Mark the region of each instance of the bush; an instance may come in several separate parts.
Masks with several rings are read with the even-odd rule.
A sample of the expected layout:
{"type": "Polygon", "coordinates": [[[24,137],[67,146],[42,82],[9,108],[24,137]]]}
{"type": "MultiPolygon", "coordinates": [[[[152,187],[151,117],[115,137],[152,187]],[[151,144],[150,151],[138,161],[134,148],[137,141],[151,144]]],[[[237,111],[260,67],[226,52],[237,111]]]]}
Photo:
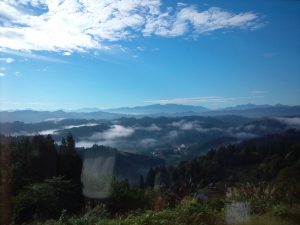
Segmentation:
{"type": "Polygon", "coordinates": [[[32,184],[27,186],[15,197],[14,202],[14,214],[13,219],[15,224],[20,224],[24,222],[28,222],[34,219],[43,220],[53,218],[57,219],[60,215],[62,210],[65,209],[71,212],[76,212],[80,206],[81,197],[77,192],[78,187],[70,181],[63,178],[64,177],[59,176],[44,180],[46,182],[32,184]]]}
{"type": "Polygon", "coordinates": [[[225,206],[225,201],[223,199],[217,198],[213,198],[215,199],[210,199],[207,201],[208,207],[214,210],[219,211],[223,211],[225,206]]]}
{"type": "Polygon", "coordinates": [[[275,206],[272,211],[273,215],[274,215],[279,218],[286,220],[295,222],[299,222],[300,220],[300,208],[296,206],[292,207],[287,205],[280,204],[280,205],[275,206]]]}
{"type": "Polygon", "coordinates": [[[300,204],[300,160],[298,160],[298,162],[294,165],[290,167],[284,168],[286,169],[281,170],[276,180],[276,183],[278,187],[281,191],[282,198],[285,202],[292,203],[300,204]]]}
{"type": "Polygon", "coordinates": [[[251,216],[251,217],[250,221],[242,225],[298,225],[298,223],[292,223],[288,221],[286,221],[268,214],[263,214],[265,215],[255,215],[251,216]]]}
{"type": "MultiPolygon", "coordinates": [[[[175,225],[173,224],[180,225],[225,225],[223,217],[218,213],[210,209],[204,204],[197,203],[197,201],[193,199],[188,199],[180,203],[175,209],[167,209],[160,211],[147,211],[142,214],[138,216],[131,215],[126,218],[122,218],[108,219],[94,216],[93,213],[84,215],[83,217],[77,218],[71,218],[63,225],[87,225],[91,224],[104,225],[175,225]]],[[[47,223],[50,225],[61,225],[52,221],[52,223],[47,223]]]]}
{"type": "Polygon", "coordinates": [[[144,209],[149,205],[148,200],[145,196],[144,191],[144,190],[137,188],[131,188],[127,180],[120,182],[115,181],[112,185],[112,190],[110,195],[108,199],[107,200],[107,209],[110,213],[114,214],[125,213],[129,211],[140,209],[144,209]]]}
{"type": "Polygon", "coordinates": [[[253,213],[262,214],[264,213],[278,203],[278,194],[276,189],[275,186],[268,184],[264,183],[260,183],[256,185],[248,183],[246,184],[238,185],[237,187],[229,188],[228,189],[226,193],[226,195],[227,201],[232,202],[236,201],[243,202],[249,202],[251,207],[251,212],[253,213]]]}

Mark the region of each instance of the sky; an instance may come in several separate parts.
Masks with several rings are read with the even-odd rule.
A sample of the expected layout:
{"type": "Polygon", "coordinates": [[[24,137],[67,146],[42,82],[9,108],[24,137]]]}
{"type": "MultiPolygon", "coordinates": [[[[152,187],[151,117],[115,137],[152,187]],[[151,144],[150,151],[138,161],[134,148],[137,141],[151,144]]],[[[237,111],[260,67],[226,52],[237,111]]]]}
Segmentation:
{"type": "Polygon", "coordinates": [[[178,104],[199,105],[211,108],[219,108],[249,103],[258,104],[275,104],[300,105],[300,0],[254,0],[250,1],[222,0],[189,1],[135,0],[0,0],[0,110],[25,109],[49,110],[64,109],[76,109],[86,107],[109,108],[155,104],[178,104]]]}

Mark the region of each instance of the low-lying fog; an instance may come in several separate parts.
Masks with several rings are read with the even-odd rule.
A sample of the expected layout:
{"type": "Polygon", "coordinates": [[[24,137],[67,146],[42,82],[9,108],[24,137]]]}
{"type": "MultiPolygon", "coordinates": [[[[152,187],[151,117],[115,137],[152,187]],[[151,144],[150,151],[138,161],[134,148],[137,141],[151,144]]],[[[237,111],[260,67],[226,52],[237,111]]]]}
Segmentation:
{"type": "Polygon", "coordinates": [[[211,141],[218,138],[225,137],[234,138],[238,140],[253,138],[269,133],[281,132],[289,128],[300,128],[300,117],[287,118],[283,117],[270,119],[266,119],[252,120],[244,118],[238,123],[232,118],[223,117],[217,118],[211,117],[185,117],[181,118],[153,118],[131,119],[123,119],[111,121],[72,121],[64,122],[64,120],[56,121],[49,121],[42,123],[31,124],[19,123],[6,123],[1,125],[1,133],[5,135],[17,136],[24,135],[32,135],[39,134],[44,135],[51,134],[58,144],[62,137],[71,132],[75,138],[77,147],[92,147],[94,144],[115,147],[124,150],[131,151],[152,149],[157,147],[183,144],[187,145],[195,143],[211,141]]]}

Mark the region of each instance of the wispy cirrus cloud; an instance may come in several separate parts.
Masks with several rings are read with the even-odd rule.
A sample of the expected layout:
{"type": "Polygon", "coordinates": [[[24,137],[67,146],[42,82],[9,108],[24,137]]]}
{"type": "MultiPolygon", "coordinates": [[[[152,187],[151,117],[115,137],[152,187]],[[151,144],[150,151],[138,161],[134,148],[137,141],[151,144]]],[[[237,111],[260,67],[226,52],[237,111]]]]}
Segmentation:
{"type": "Polygon", "coordinates": [[[143,101],[146,103],[157,104],[194,104],[207,103],[213,101],[219,101],[223,98],[222,97],[214,96],[211,96],[207,97],[200,97],[182,98],[164,99],[157,99],[147,100],[143,101]]]}
{"type": "Polygon", "coordinates": [[[214,96],[203,96],[197,97],[183,98],[161,99],[154,99],[146,100],[143,102],[150,104],[161,104],[163,105],[168,104],[172,104],[193,105],[203,105],[213,107],[218,107],[230,105],[235,104],[245,104],[250,102],[254,102],[260,99],[264,98],[266,92],[261,91],[257,91],[256,95],[252,93],[251,92],[249,96],[236,96],[232,97],[214,96]]]}
{"type": "MultiPolygon", "coordinates": [[[[46,55],[32,53],[31,51],[24,51],[12,50],[5,48],[1,48],[1,43],[0,46],[0,53],[2,53],[12,55],[19,57],[20,57],[26,60],[28,59],[32,59],[49,62],[58,63],[63,63],[61,64],[67,63],[67,62],[61,59],[56,58],[58,57],[44,56],[46,55]]],[[[2,59],[6,59],[5,61],[7,62],[7,59],[11,59],[13,58],[2,58],[2,59]]],[[[0,40],[1,38],[1,33],[0,35],[0,40]]],[[[64,53],[63,53],[64,55],[66,54],[64,53]]],[[[15,60],[11,61],[12,62],[15,60]]],[[[0,60],[1,61],[1,58],[0,60]]]]}
{"type": "Polygon", "coordinates": [[[181,98],[165,99],[151,100],[147,100],[143,101],[146,103],[157,104],[175,104],[196,105],[204,103],[225,103],[237,101],[242,100],[248,100],[254,98],[252,97],[231,97],[213,96],[203,96],[205,97],[201,97],[181,98]]]}
{"type": "Polygon", "coordinates": [[[120,0],[118,1],[106,0],[4,0],[0,2],[0,47],[7,49],[21,51],[44,51],[59,52],[65,55],[69,55],[73,52],[83,52],[92,49],[104,49],[109,50],[113,42],[131,39],[140,36],[150,36],[175,37],[187,35],[197,36],[204,33],[222,29],[230,29],[234,28],[249,29],[256,27],[259,22],[259,17],[256,13],[250,12],[234,13],[220,8],[214,7],[201,11],[196,6],[177,3],[176,7],[169,7],[160,0],[120,0]]]}

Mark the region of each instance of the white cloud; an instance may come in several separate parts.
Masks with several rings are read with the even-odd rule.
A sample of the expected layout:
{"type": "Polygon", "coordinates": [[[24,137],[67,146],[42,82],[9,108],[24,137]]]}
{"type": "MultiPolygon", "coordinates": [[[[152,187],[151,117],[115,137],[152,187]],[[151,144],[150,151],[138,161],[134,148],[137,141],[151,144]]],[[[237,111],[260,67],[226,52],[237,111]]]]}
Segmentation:
{"type": "Polygon", "coordinates": [[[217,131],[222,131],[222,129],[215,127],[207,128],[200,125],[199,121],[191,121],[179,120],[181,121],[173,122],[172,121],[171,126],[176,127],[181,130],[186,131],[192,130],[203,133],[217,131]]]}
{"type": "Polygon", "coordinates": [[[157,144],[157,140],[152,138],[144,138],[146,139],[142,139],[140,142],[140,144],[144,147],[149,147],[153,146],[157,144]]]}
{"type": "Polygon", "coordinates": [[[189,121],[181,120],[177,122],[173,122],[171,125],[171,126],[176,127],[182,130],[192,130],[198,127],[199,125],[197,121],[189,121]]]}
{"type": "Polygon", "coordinates": [[[151,126],[145,126],[126,127],[118,124],[110,125],[110,128],[106,130],[101,132],[97,132],[93,133],[90,137],[80,137],[80,141],[76,145],[80,147],[90,147],[94,145],[94,144],[114,147],[124,149],[127,151],[143,146],[143,147],[147,146],[148,147],[155,145],[157,142],[157,140],[150,138],[145,138],[141,140],[136,141],[136,140],[127,139],[127,137],[130,137],[134,132],[139,130],[143,130],[151,132],[155,131],[159,131],[162,129],[153,123],[151,126]]]}
{"type": "Polygon", "coordinates": [[[134,128],[137,130],[153,131],[159,131],[162,129],[160,127],[155,124],[150,125],[152,126],[145,127],[139,126],[134,128]]]}
{"type": "Polygon", "coordinates": [[[249,96],[233,97],[211,96],[205,96],[197,97],[183,98],[163,99],[152,99],[143,101],[146,103],[155,104],[163,104],[161,105],[170,104],[194,105],[207,104],[208,104],[212,106],[216,106],[225,105],[229,103],[235,103],[239,102],[242,103],[246,101],[252,101],[259,98],[263,98],[265,96],[261,95],[253,95],[249,96]]]}
{"type": "Polygon", "coordinates": [[[68,56],[69,56],[73,53],[69,52],[64,52],[63,55],[68,56]]]}
{"type": "MultiPolygon", "coordinates": [[[[66,61],[56,58],[43,55],[39,54],[35,54],[31,52],[25,51],[27,52],[21,52],[14,50],[12,50],[1,48],[1,43],[0,46],[0,52],[3,53],[9,54],[24,58],[25,62],[26,61],[29,59],[33,59],[50,62],[61,63],[67,63],[66,61]]],[[[1,36],[0,34],[0,38],[1,40],[1,36]]]]}
{"type": "Polygon", "coordinates": [[[257,126],[253,124],[250,124],[242,127],[244,130],[249,131],[254,130],[257,126]]]}
{"type": "Polygon", "coordinates": [[[200,97],[182,98],[165,99],[151,100],[145,100],[145,103],[158,104],[196,104],[212,102],[220,101],[224,98],[217,96],[210,96],[208,97],[200,97]]]}
{"type": "Polygon", "coordinates": [[[39,131],[38,134],[43,135],[49,135],[47,134],[51,135],[56,134],[58,130],[59,129],[51,129],[47,130],[39,131]]]}
{"type": "Polygon", "coordinates": [[[78,128],[83,127],[91,127],[99,125],[100,124],[94,123],[88,123],[86,124],[74,125],[70,125],[63,127],[66,129],[78,128]]]}
{"type": "Polygon", "coordinates": [[[254,13],[250,12],[240,13],[236,14],[222,9],[213,7],[205,11],[200,11],[194,6],[180,4],[175,8],[166,7],[160,0],[121,0],[117,1],[107,0],[4,0],[0,2],[0,15],[2,19],[0,27],[0,47],[11,50],[34,51],[45,51],[60,52],[68,56],[72,52],[82,52],[91,49],[104,49],[109,50],[112,42],[134,38],[138,36],[149,36],[153,35],[164,36],[180,36],[188,34],[198,35],[203,33],[226,28],[251,28],[257,25],[258,16],[254,13]]]}
{"type": "MultiPolygon", "coordinates": [[[[7,57],[9,58],[0,58],[0,61],[7,63],[11,63],[15,61],[13,58],[7,57]]],[[[0,38],[1,38],[1,37],[0,36],[0,38]]]]}
{"type": "Polygon", "coordinates": [[[133,134],[135,130],[134,129],[130,127],[126,127],[119,125],[112,125],[111,128],[103,132],[98,132],[93,134],[93,135],[88,139],[97,141],[100,140],[113,140],[119,138],[127,137],[133,134]]]}
{"type": "Polygon", "coordinates": [[[17,132],[9,133],[7,135],[16,137],[17,136],[32,136],[38,134],[33,132],[19,131],[21,132],[17,132]]]}
{"type": "Polygon", "coordinates": [[[7,75],[4,73],[6,70],[6,68],[4,67],[0,67],[0,77],[3,77],[7,75]]]}
{"type": "Polygon", "coordinates": [[[7,135],[16,136],[27,136],[42,135],[53,135],[55,134],[60,130],[56,129],[50,129],[48,130],[44,130],[36,132],[32,132],[22,131],[11,133],[7,133],[7,135]]]}
{"type": "Polygon", "coordinates": [[[194,33],[199,34],[216,30],[224,28],[232,28],[237,27],[242,28],[246,28],[254,26],[256,22],[253,22],[257,19],[257,15],[251,12],[236,14],[231,13],[216,7],[210,8],[206,11],[199,12],[196,7],[192,6],[187,6],[178,11],[171,17],[170,12],[163,13],[157,17],[151,18],[146,22],[146,27],[143,31],[145,35],[155,34],[162,36],[178,36],[183,35],[189,31],[189,27],[191,26],[194,33]]]}
{"type": "Polygon", "coordinates": [[[283,123],[292,127],[300,128],[300,117],[288,118],[289,117],[283,118],[285,117],[281,117],[279,118],[275,118],[278,120],[282,123],[283,123]]]}
{"type": "Polygon", "coordinates": [[[97,144],[99,143],[84,140],[76,142],[76,147],[82,148],[80,147],[89,148],[96,144],[101,145],[101,143],[97,144]]]}
{"type": "Polygon", "coordinates": [[[211,96],[206,96],[205,97],[201,97],[181,98],[168,99],[150,100],[145,100],[145,103],[158,104],[178,104],[191,105],[195,105],[203,103],[223,103],[230,102],[243,99],[251,99],[248,97],[231,97],[211,96]]]}
{"type": "Polygon", "coordinates": [[[178,137],[179,136],[179,132],[175,130],[171,131],[164,137],[167,139],[173,139],[178,137]]]}

